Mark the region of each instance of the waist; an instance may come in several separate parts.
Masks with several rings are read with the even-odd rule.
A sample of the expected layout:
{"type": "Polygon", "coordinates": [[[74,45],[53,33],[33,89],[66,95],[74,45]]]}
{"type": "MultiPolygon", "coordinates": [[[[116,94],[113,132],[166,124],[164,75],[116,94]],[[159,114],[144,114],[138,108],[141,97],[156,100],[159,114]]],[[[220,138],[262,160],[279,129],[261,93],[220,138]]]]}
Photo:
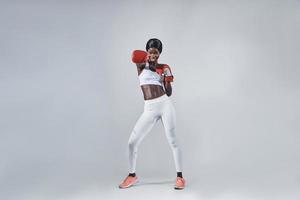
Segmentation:
{"type": "Polygon", "coordinates": [[[144,104],[147,105],[155,103],[163,102],[164,101],[169,100],[169,97],[165,94],[162,95],[162,96],[152,99],[148,100],[144,100],[144,104]]]}

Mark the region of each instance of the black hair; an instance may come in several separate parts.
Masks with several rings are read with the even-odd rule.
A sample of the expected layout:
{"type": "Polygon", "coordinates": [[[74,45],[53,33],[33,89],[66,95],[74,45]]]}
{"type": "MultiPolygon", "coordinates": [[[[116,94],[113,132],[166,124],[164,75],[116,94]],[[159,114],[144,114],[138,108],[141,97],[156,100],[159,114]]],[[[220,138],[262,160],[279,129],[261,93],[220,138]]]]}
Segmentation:
{"type": "Polygon", "coordinates": [[[162,43],[159,39],[155,38],[151,38],[153,39],[149,39],[146,45],[146,49],[148,52],[148,49],[153,48],[159,49],[158,50],[161,54],[162,50],[162,43]]]}

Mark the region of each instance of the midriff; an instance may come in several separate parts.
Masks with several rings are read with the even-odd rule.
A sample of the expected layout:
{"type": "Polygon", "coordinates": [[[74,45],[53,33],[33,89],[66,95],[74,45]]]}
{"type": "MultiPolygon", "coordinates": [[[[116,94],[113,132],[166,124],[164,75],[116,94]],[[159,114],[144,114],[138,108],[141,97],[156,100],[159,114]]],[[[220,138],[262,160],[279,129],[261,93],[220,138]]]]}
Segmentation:
{"type": "Polygon", "coordinates": [[[165,92],[162,86],[158,85],[142,85],[141,88],[143,93],[144,99],[144,100],[148,100],[152,99],[157,98],[165,94],[165,92]]]}

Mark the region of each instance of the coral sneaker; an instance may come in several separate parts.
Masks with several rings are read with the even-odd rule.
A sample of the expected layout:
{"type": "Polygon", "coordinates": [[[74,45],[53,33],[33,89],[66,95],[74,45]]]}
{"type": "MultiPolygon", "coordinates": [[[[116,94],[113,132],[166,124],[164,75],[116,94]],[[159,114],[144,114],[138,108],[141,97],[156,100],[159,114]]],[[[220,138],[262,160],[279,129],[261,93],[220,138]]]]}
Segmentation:
{"type": "Polygon", "coordinates": [[[185,185],[186,182],[184,178],[178,177],[177,176],[176,181],[174,188],[175,189],[179,190],[184,189],[185,185]]]}
{"type": "Polygon", "coordinates": [[[138,178],[136,177],[138,176],[133,177],[131,176],[127,176],[124,180],[119,186],[120,189],[124,189],[129,187],[136,183],[138,178]]]}

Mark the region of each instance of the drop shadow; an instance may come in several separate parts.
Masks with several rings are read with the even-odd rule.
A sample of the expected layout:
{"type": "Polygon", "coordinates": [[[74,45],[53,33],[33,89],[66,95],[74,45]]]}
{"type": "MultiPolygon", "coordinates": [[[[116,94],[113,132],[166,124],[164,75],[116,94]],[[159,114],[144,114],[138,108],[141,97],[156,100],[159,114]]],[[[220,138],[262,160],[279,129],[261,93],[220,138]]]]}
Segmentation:
{"type": "Polygon", "coordinates": [[[166,180],[162,181],[140,181],[133,185],[135,187],[141,186],[154,185],[166,185],[174,183],[174,181],[172,180],[166,180]]]}

